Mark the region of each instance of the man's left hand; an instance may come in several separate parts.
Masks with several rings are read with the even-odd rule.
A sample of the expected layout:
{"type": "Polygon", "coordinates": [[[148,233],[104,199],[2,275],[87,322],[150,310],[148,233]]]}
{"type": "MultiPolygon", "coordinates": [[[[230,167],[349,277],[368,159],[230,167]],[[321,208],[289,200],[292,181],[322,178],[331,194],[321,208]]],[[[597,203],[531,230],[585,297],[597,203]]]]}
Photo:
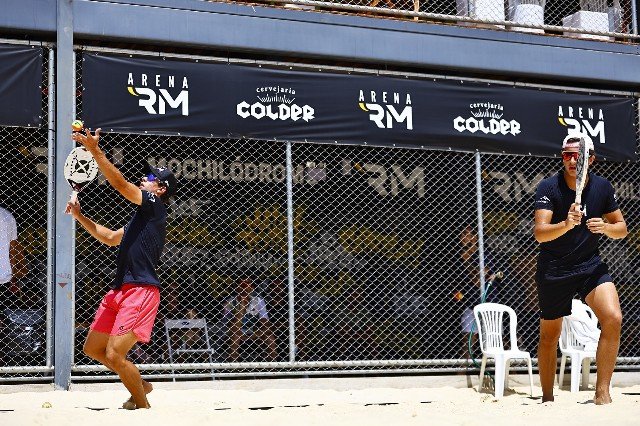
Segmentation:
{"type": "Polygon", "coordinates": [[[597,234],[604,234],[607,223],[601,218],[591,218],[586,221],[586,224],[590,232],[597,234]]]}
{"type": "Polygon", "coordinates": [[[99,149],[98,143],[99,143],[101,129],[99,127],[92,136],[90,129],[85,129],[85,135],[80,132],[74,132],[72,135],[72,139],[77,142],[83,145],[89,152],[93,153],[99,149]]]}

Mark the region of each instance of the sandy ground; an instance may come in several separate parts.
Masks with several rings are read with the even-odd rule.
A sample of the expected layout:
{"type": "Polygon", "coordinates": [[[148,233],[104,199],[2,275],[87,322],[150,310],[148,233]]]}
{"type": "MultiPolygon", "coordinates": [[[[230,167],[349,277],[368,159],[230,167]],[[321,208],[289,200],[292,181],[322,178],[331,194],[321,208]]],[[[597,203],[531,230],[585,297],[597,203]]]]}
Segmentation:
{"type": "Polygon", "coordinates": [[[480,392],[467,386],[477,384],[477,379],[460,376],[432,377],[322,378],[263,380],[220,380],[204,382],[157,382],[149,399],[152,405],[150,410],[127,411],[119,408],[128,395],[118,383],[75,384],[70,391],[54,391],[52,385],[0,385],[0,425],[110,425],[118,424],[175,425],[217,424],[222,425],[319,425],[323,426],[358,425],[509,425],[640,425],[640,373],[616,373],[617,384],[613,389],[613,404],[604,407],[592,404],[593,390],[571,393],[567,390],[555,390],[556,402],[541,404],[541,389],[535,385],[532,399],[524,376],[518,376],[504,397],[497,401],[489,391],[480,392]]]}

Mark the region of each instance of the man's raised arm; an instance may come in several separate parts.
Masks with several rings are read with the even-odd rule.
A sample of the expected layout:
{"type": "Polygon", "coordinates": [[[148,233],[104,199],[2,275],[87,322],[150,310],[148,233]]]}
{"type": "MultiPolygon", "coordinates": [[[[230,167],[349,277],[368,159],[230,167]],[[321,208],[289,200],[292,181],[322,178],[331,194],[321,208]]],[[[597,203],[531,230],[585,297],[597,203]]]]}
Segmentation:
{"type": "Polygon", "coordinates": [[[99,146],[100,133],[101,129],[97,129],[93,135],[87,128],[84,134],[75,131],[72,136],[73,140],[81,144],[93,155],[100,170],[113,188],[129,201],[137,205],[142,205],[142,192],[137,186],[127,181],[119,170],[109,161],[104,152],[99,146]]]}

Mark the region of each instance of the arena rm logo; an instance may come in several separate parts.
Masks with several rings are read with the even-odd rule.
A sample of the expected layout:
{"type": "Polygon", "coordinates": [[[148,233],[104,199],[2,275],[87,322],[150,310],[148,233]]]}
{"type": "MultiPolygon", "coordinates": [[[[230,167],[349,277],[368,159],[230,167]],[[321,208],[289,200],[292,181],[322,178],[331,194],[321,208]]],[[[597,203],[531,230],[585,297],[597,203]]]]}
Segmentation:
{"type": "Polygon", "coordinates": [[[186,76],[182,78],[181,85],[178,78],[178,84],[181,90],[174,98],[169,91],[170,88],[175,94],[176,84],[176,77],[172,75],[167,76],[140,74],[137,82],[133,73],[129,73],[127,81],[128,91],[130,94],[139,98],[138,104],[142,107],[150,114],[155,115],[157,114],[162,115],[166,114],[167,107],[174,109],[181,109],[182,116],[189,116],[189,111],[188,80],[186,76]]]}
{"type": "Polygon", "coordinates": [[[251,103],[244,101],[237,104],[236,109],[236,114],[244,119],[252,117],[258,120],[268,118],[272,120],[291,120],[295,122],[301,120],[308,122],[315,118],[315,109],[308,105],[299,105],[295,103],[296,90],[289,87],[274,86],[256,87],[256,96],[258,101],[251,103]]]}
{"type": "Polygon", "coordinates": [[[380,92],[359,90],[359,108],[369,113],[369,119],[375,123],[378,128],[389,129],[393,128],[394,123],[405,123],[406,130],[413,130],[412,113],[412,103],[410,94],[401,94],[397,92],[380,92]]]}
{"type": "Polygon", "coordinates": [[[568,135],[579,134],[587,134],[594,139],[598,139],[601,144],[606,143],[605,124],[605,119],[602,109],[587,108],[568,106],[558,106],[558,120],[560,124],[568,128],[568,135]]]}
{"type": "Polygon", "coordinates": [[[501,134],[505,136],[509,134],[515,136],[521,133],[521,127],[519,122],[515,120],[508,120],[504,118],[504,107],[500,104],[489,102],[478,102],[469,105],[471,117],[465,118],[461,116],[456,117],[453,121],[453,125],[454,129],[460,132],[469,132],[474,134],[478,132],[495,135],[501,134]]]}

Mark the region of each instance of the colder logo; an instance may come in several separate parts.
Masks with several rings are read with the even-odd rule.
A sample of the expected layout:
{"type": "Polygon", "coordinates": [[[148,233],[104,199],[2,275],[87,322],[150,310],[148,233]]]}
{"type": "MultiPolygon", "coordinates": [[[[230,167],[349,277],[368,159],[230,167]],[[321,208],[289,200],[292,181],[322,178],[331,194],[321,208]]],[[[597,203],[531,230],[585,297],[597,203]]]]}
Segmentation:
{"type": "Polygon", "coordinates": [[[290,120],[294,121],[303,120],[307,122],[315,118],[315,109],[308,105],[301,106],[295,103],[294,104],[296,92],[294,89],[285,87],[275,86],[256,87],[257,96],[258,101],[251,104],[245,101],[238,103],[236,109],[237,115],[245,119],[251,117],[259,120],[266,117],[272,120],[290,120]]]}
{"type": "Polygon", "coordinates": [[[496,104],[489,102],[483,102],[481,103],[473,103],[469,105],[471,117],[465,118],[461,116],[456,117],[453,121],[454,129],[460,132],[469,132],[473,133],[480,132],[495,135],[499,134],[506,135],[510,134],[515,136],[521,132],[521,127],[519,122],[515,120],[508,120],[503,118],[504,114],[504,107],[500,104],[496,104]]]}
{"type": "Polygon", "coordinates": [[[369,119],[375,123],[378,128],[387,129],[393,128],[394,123],[405,123],[406,130],[413,130],[412,117],[412,104],[410,94],[401,94],[397,92],[384,92],[366,91],[360,90],[358,99],[360,108],[364,111],[369,113],[369,119]]]}
{"type": "Polygon", "coordinates": [[[602,145],[606,142],[604,111],[600,109],[566,106],[558,106],[558,120],[563,126],[568,127],[568,135],[579,134],[587,134],[594,139],[598,139],[602,145]]]}
{"type": "Polygon", "coordinates": [[[167,107],[174,109],[180,108],[182,116],[189,116],[189,111],[188,80],[186,76],[178,79],[173,75],[168,76],[140,74],[136,80],[133,73],[129,73],[127,81],[128,91],[133,96],[140,97],[138,104],[146,109],[149,114],[158,114],[162,115],[166,114],[167,107]],[[181,91],[177,92],[176,87],[176,83],[181,91]]]}

